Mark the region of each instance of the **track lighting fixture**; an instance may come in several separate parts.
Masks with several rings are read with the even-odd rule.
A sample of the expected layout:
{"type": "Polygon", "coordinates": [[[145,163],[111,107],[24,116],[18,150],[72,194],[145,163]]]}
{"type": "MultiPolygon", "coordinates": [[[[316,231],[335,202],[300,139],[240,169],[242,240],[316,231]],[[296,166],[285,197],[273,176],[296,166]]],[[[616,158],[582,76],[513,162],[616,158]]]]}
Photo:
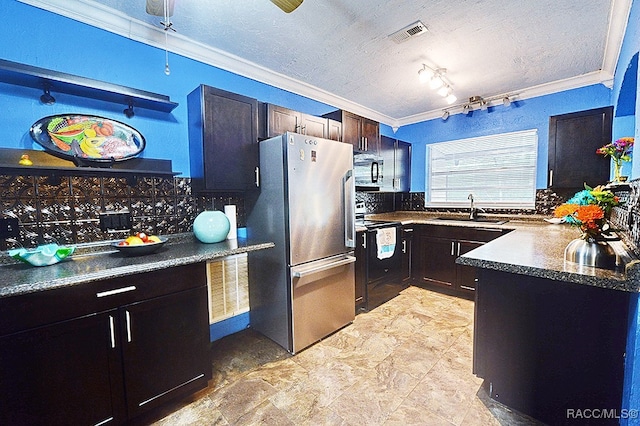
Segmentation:
{"type": "MultiPolygon", "coordinates": [[[[471,116],[474,109],[479,109],[483,111],[487,111],[489,107],[493,107],[501,101],[505,107],[509,107],[513,103],[513,98],[518,96],[518,94],[505,94],[486,98],[479,96],[473,96],[468,99],[468,101],[462,104],[454,105],[443,110],[442,120],[446,121],[451,112],[457,111],[469,116],[471,116]]],[[[455,96],[450,94],[454,99],[451,103],[455,102],[455,96]]]]}
{"type": "Polygon", "coordinates": [[[421,68],[418,72],[419,78],[421,83],[428,83],[431,90],[436,90],[439,95],[445,98],[448,104],[454,103],[457,99],[453,93],[450,83],[445,78],[446,68],[432,68],[423,63],[421,68]]]}

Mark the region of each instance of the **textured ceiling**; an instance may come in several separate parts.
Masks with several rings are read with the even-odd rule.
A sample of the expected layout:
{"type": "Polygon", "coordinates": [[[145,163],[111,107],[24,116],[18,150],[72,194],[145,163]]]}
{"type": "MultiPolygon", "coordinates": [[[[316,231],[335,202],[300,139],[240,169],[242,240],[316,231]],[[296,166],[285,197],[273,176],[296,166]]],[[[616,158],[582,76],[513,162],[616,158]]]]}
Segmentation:
{"type": "MultiPolygon", "coordinates": [[[[472,96],[490,97],[512,92],[527,97],[607,81],[612,78],[631,0],[540,0],[530,1],[492,0],[307,0],[291,14],[285,14],[268,0],[176,0],[175,11],[171,20],[177,33],[171,33],[171,50],[345,109],[354,111],[394,126],[440,115],[448,105],[442,98],[419,83],[417,72],[423,63],[434,68],[447,68],[446,76],[461,104],[472,96]],[[427,26],[428,32],[398,45],[387,36],[419,20],[427,26]]],[[[116,18],[149,28],[133,35],[122,34],[160,46],[161,31],[152,29],[163,19],[145,14],[145,0],[19,0],[32,4],[49,3],[56,12],[117,32],[135,32],[121,24],[108,24],[116,18]],[[114,16],[103,19],[109,12],[114,16]]]]}

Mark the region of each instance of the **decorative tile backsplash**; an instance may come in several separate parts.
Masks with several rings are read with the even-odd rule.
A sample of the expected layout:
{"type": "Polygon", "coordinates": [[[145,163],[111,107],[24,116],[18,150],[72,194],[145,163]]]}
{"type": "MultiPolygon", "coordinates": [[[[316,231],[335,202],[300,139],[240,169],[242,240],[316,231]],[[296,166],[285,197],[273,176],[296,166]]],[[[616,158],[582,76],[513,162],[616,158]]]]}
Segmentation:
{"type": "Polygon", "coordinates": [[[640,257],[640,179],[629,182],[629,185],[623,185],[614,190],[615,194],[619,197],[621,203],[618,207],[614,207],[612,211],[610,221],[613,228],[618,230],[618,234],[629,249],[638,257],[640,257]]]}
{"type": "MultiPolygon", "coordinates": [[[[368,214],[381,213],[395,211],[427,211],[441,213],[451,213],[468,211],[468,208],[425,208],[425,193],[406,193],[408,192],[397,193],[356,192],[356,200],[359,202],[364,202],[368,214]]],[[[502,214],[525,215],[537,214],[546,215],[552,214],[555,207],[563,202],[566,198],[560,196],[548,189],[537,190],[536,197],[535,209],[526,210],[518,209],[487,209],[487,213],[502,214]]]]}
{"type": "Polygon", "coordinates": [[[133,230],[162,235],[187,232],[191,232],[193,221],[199,212],[212,209],[223,210],[225,204],[236,204],[238,214],[238,226],[243,228],[245,221],[244,197],[237,193],[215,193],[198,196],[193,196],[190,178],[170,177],[146,177],[133,180],[117,177],[97,177],[75,176],[55,177],[0,175],[0,214],[4,217],[17,217],[20,224],[20,238],[13,240],[0,240],[0,249],[4,250],[19,246],[29,247],[48,242],[63,244],[81,243],[122,238],[127,232],[106,233],[99,229],[99,212],[128,209],[133,219],[133,230]]]}

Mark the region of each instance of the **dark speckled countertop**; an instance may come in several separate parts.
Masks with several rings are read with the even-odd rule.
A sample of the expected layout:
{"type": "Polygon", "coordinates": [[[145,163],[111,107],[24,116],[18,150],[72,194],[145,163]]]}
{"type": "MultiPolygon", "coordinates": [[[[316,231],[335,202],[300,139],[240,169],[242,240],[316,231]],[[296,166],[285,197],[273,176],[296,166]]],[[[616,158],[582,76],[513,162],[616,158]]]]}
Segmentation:
{"type": "Polygon", "coordinates": [[[57,264],[43,267],[35,267],[22,263],[16,263],[4,253],[5,257],[12,261],[0,264],[0,298],[15,295],[74,285],[100,280],[205,261],[251,251],[271,248],[275,245],[270,242],[249,244],[246,239],[226,240],[220,243],[210,244],[202,244],[191,234],[168,235],[169,241],[156,252],[148,255],[128,257],[116,250],[107,243],[100,245],[78,245],[75,253],[69,258],[57,264]]]}
{"type": "Polygon", "coordinates": [[[549,279],[631,292],[640,292],[640,262],[630,255],[621,241],[609,242],[619,256],[621,266],[615,270],[587,267],[564,261],[564,250],[570,241],[579,237],[579,231],[565,224],[557,225],[546,223],[543,216],[520,216],[516,217],[490,216],[499,219],[505,219],[509,221],[502,224],[480,222],[448,221],[438,220],[437,217],[453,215],[436,214],[419,212],[394,212],[367,216],[367,219],[400,221],[404,224],[426,224],[448,226],[461,226],[508,229],[513,231],[465,254],[455,261],[460,264],[549,279]]]}

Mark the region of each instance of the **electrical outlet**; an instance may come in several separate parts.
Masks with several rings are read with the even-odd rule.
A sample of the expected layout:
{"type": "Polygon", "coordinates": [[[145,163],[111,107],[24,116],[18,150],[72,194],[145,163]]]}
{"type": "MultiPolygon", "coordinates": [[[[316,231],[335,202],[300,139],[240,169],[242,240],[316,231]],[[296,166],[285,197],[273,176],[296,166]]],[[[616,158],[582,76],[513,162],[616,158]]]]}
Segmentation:
{"type": "Polygon", "coordinates": [[[100,228],[103,232],[118,231],[129,231],[132,226],[132,218],[130,212],[105,212],[100,214],[100,228]]]}
{"type": "Polygon", "coordinates": [[[19,227],[19,222],[17,218],[0,218],[0,239],[13,238],[17,238],[20,236],[19,227]]]}

